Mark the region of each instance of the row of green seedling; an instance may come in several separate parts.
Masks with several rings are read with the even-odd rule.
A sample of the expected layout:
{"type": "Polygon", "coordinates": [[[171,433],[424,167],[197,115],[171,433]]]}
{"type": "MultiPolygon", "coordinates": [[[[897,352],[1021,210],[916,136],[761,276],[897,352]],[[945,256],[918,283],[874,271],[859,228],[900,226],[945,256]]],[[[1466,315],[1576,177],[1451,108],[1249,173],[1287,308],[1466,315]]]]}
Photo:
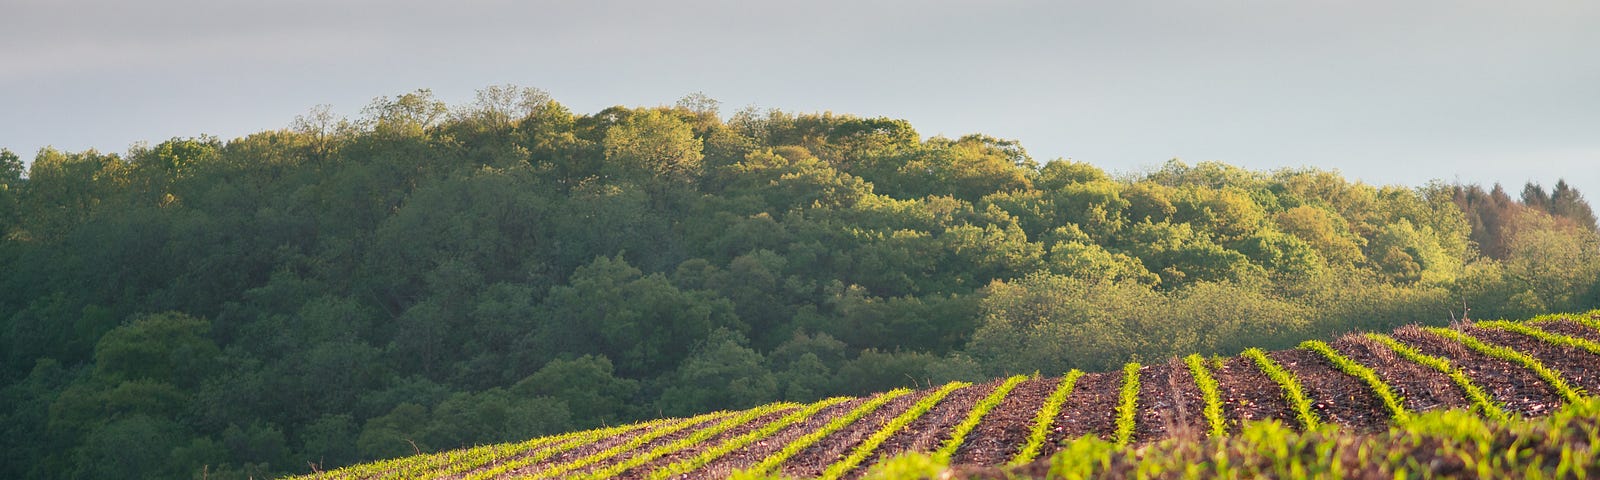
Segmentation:
{"type": "Polygon", "coordinates": [[[1299,348],[1309,350],[1320,354],[1342,372],[1359,379],[1366,383],[1389,411],[1392,418],[1398,421],[1402,421],[1409,415],[1403,404],[1403,400],[1394,393],[1390,386],[1379,377],[1375,371],[1352,360],[1337,352],[1326,343],[1314,340],[1309,340],[1300,344],[1299,348]]]}
{"type": "Polygon", "coordinates": [[[703,467],[727,454],[769,437],[787,427],[807,420],[822,410],[850,400],[852,397],[834,397],[817,402],[793,412],[778,420],[760,428],[701,451],[694,456],[651,471],[647,477],[652,480],[660,480],[683,475],[703,467]]]}
{"type": "Polygon", "coordinates": [[[1185,358],[1185,362],[1201,394],[1204,403],[1203,415],[1207,422],[1209,429],[1209,435],[1213,437],[1222,437],[1228,433],[1222,406],[1219,383],[1206,366],[1204,358],[1197,354],[1192,354],[1185,358]]]}
{"type": "Polygon", "coordinates": [[[1123,367],[1124,378],[1120,392],[1119,401],[1116,411],[1114,441],[1116,445],[1123,446],[1130,443],[1136,426],[1137,402],[1140,391],[1139,373],[1141,365],[1136,362],[1130,362],[1123,367]]]}
{"type": "Polygon", "coordinates": [[[1021,465],[1032,461],[1037,457],[1046,441],[1049,430],[1066,399],[1073,390],[1076,383],[1084,374],[1081,370],[1073,369],[1065,374],[1058,383],[1056,387],[1038,411],[1032,423],[1029,436],[1024,444],[1008,463],[1010,465],[1021,465]]]}
{"type": "Polygon", "coordinates": [[[1020,383],[1028,379],[1028,376],[1018,375],[1009,378],[992,392],[973,407],[963,421],[953,428],[951,434],[934,454],[934,459],[939,462],[947,464],[964,442],[967,435],[980,424],[983,418],[992,410],[1005,400],[1006,396],[1020,383]]]}
{"type": "Polygon", "coordinates": [[[832,464],[819,476],[819,480],[835,480],[842,477],[869,457],[882,443],[919,418],[955,390],[969,386],[967,382],[951,382],[920,399],[910,408],[896,417],[854,448],[850,454],[832,464]]]}
{"type": "Polygon", "coordinates": [[[696,446],[730,430],[754,421],[759,418],[769,415],[798,408],[801,405],[785,402],[768,404],[747,410],[726,418],[713,426],[695,431],[668,444],[657,447],[643,453],[631,456],[624,460],[576,477],[596,480],[614,477],[628,470],[642,466],[656,459],[696,446]]]}
{"type": "MultiPolygon", "coordinates": [[[[531,479],[559,477],[568,472],[587,467],[621,454],[628,452],[662,437],[730,415],[730,412],[718,411],[686,419],[679,419],[670,423],[632,437],[624,442],[601,451],[563,463],[551,465],[541,470],[517,477],[531,479]]],[[[496,477],[537,462],[537,460],[514,462],[515,466],[499,465],[492,469],[479,471],[467,476],[468,480],[478,480],[496,477]]]]}
{"type": "Polygon", "coordinates": [[[1554,345],[1581,349],[1594,354],[1600,354],[1600,343],[1585,339],[1551,332],[1528,326],[1524,323],[1498,320],[1475,323],[1476,326],[1511,332],[1534,338],[1554,345]]]}
{"type": "Polygon", "coordinates": [[[1583,397],[1580,393],[1555,371],[1546,366],[1536,358],[1506,346],[1487,343],[1455,330],[1441,327],[1423,327],[1426,331],[1455,341],[1485,355],[1520,365],[1532,371],[1553,389],[1567,402],[1575,402],[1583,397]]]}
{"type": "Polygon", "coordinates": [[[1507,418],[1506,412],[1489,394],[1471,380],[1463,370],[1445,358],[1426,354],[1417,349],[1386,335],[1375,333],[1364,334],[1369,339],[1388,348],[1402,358],[1444,374],[1461,389],[1463,395],[1477,412],[1487,418],[1502,420],[1507,418]]]}
{"type": "Polygon", "coordinates": [[[1302,387],[1293,374],[1266,356],[1265,352],[1258,348],[1248,348],[1241,355],[1254,361],[1262,372],[1281,387],[1286,399],[1302,425],[1308,429],[1316,428],[1321,424],[1320,420],[1312,410],[1310,401],[1306,396],[1302,387]]]}
{"type": "Polygon", "coordinates": [[[783,449],[768,456],[758,463],[746,469],[741,473],[753,476],[761,476],[771,472],[789,459],[828,436],[878,409],[890,401],[911,393],[910,389],[898,388],[875,396],[845,415],[835,418],[823,427],[809,433],[787,444],[783,449]]]}

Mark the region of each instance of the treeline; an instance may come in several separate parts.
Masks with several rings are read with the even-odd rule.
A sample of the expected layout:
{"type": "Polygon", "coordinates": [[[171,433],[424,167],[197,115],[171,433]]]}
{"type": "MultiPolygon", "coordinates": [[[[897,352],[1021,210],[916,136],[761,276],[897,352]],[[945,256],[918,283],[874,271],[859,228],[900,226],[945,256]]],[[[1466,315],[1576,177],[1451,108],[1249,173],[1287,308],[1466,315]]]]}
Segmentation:
{"type": "Polygon", "coordinates": [[[535,89],[492,87],[472,104],[451,109],[425,90],[376,100],[354,121],[317,109],[286,128],[232,140],[186,138],[133,148],[126,155],[42,150],[25,173],[16,155],[0,152],[0,323],[4,336],[0,424],[0,478],[260,477],[654,417],[1033,371],[1098,370],[1190,352],[1234,354],[1246,346],[1284,347],[1304,338],[1461,318],[1510,317],[1600,307],[1600,243],[1592,211],[1571,185],[1529,186],[1514,200],[1498,186],[1373,187],[1317,169],[1254,172],[1216,163],[1170,162],[1155,171],[1118,178],[1088,164],[1057,160],[1040,165],[1017,143],[981,135],[923,138],[904,120],[746,110],[723,117],[709,98],[692,95],[674,107],[610,109],[579,116],[535,89]]]}

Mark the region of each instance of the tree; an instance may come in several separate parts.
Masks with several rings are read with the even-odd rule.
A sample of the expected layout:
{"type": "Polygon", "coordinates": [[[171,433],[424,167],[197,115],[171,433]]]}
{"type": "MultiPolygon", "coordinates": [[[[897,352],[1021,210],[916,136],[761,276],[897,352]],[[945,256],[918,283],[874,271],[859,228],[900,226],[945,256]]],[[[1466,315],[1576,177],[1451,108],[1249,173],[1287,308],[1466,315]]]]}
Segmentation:
{"type": "Polygon", "coordinates": [[[748,340],[742,335],[729,329],[718,329],[705,339],[669,378],[660,400],[661,410],[669,415],[685,416],[717,408],[738,409],[767,403],[777,398],[779,385],[771,372],[765,368],[763,356],[746,346],[748,340]]]}
{"type": "Polygon", "coordinates": [[[700,172],[702,141],[694,136],[691,127],[676,115],[663,110],[646,110],[632,114],[621,123],[607,130],[604,138],[605,174],[612,179],[633,181],[641,183],[672,183],[685,182],[697,176],[700,172]]]}

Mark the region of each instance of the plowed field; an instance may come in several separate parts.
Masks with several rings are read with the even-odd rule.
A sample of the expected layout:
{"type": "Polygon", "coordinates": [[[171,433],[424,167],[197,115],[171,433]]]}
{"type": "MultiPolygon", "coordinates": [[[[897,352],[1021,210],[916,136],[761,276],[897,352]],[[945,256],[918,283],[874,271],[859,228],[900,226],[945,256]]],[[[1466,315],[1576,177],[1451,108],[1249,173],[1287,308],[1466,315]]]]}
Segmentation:
{"type": "MultiPolygon", "coordinates": [[[[1003,383],[1001,379],[986,383],[953,386],[946,396],[933,395],[937,388],[880,398],[839,399],[806,412],[804,405],[776,408],[704,437],[705,441],[675,449],[703,429],[714,428],[744,412],[732,412],[621,429],[600,437],[568,434],[579,441],[558,438],[519,450],[510,444],[379,462],[310,475],[304,478],[512,478],[530,476],[570,478],[719,478],[768,463],[763,472],[799,477],[858,478],[880,460],[903,452],[931,452],[941,447],[974,407],[1003,383]],[[864,443],[898,420],[903,426],[878,444],[864,443]],[[834,465],[851,454],[866,455],[859,465],[834,465]]],[[[1600,356],[1593,347],[1600,339],[1600,313],[1577,319],[1548,319],[1519,323],[1556,336],[1566,344],[1485,324],[1457,324],[1450,328],[1492,346],[1507,347],[1525,356],[1524,361],[1489,353],[1423,328],[1403,327],[1388,336],[1417,352],[1445,360],[1506,411],[1528,417],[1547,415],[1566,404],[1555,386],[1529,369],[1526,357],[1548,368],[1584,396],[1600,390],[1600,356]]],[[[1045,440],[1035,458],[1015,458],[1035,428],[1040,409],[1059,383],[1060,376],[1032,378],[1017,384],[960,442],[949,462],[966,469],[1026,463],[1053,455],[1065,441],[1087,435],[1113,439],[1123,373],[1115,371],[1084,374],[1045,428],[1045,440]]],[[[1393,418],[1368,382],[1342,370],[1321,353],[1306,348],[1270,352],[1267,356],[1296,379],[1318,422],[1338,425],[1343,432],[1380,432],[1393,418]]],[[[1200,438],[1207,436],[1206,403],[1187,365],[1177,360],[1147,365],[1138,372],[1139,388],[1132,443],[1143,444],[1173,437],[1200,438]]],[[[1436,367],[1417,362],[1376,339],[1353,334],[1328,342],[1336,353],[1375,372],[1408,413],[1471,407],[1462,384],[1436,367]]],[[[1305,424],[1286,396],[1286,389],[1265,374],[1256,361],[1236,356],[1203,362],[1217,382],[1226,429],[1235,433],[1248,421],[1276,419],[1291,427],[1305,424]]]]}

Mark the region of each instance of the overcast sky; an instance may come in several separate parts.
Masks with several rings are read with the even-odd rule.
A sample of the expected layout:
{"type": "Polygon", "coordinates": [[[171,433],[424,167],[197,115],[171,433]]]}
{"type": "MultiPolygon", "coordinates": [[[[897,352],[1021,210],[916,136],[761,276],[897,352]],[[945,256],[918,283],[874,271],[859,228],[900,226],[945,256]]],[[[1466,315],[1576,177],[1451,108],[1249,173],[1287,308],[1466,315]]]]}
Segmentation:
{"type": "Polygon", "coordinates": [[[578,113],[592,113],[611,105],[661,106],[697,90],[721,101],[725,115],[746,105],[797,112],[824,111],[908,119],[924,136],[981,133],[1020,140],[1036,159],[1073,158],[1116,172],[1140,172],[1175,157],[1190,162],[1217,160],[1256,169],[1309,166],[1336,170],[1369,183],[1420,185],[1431,179],[1518,185],[1530,180],[1549,185],[1562,176],[1597,200],[1600,188],[1600,1],[1476,0],[1066,1],[493,1],[0,0],[0,144],[30,159],[41,146],[121,152],[134,142],[211,134],[227,139],[282,126],[319,103],[352,117],[374,97],[428,88],[453,105],[467,102],[482,86],[508,83],[542,88],[578,113]]]}

